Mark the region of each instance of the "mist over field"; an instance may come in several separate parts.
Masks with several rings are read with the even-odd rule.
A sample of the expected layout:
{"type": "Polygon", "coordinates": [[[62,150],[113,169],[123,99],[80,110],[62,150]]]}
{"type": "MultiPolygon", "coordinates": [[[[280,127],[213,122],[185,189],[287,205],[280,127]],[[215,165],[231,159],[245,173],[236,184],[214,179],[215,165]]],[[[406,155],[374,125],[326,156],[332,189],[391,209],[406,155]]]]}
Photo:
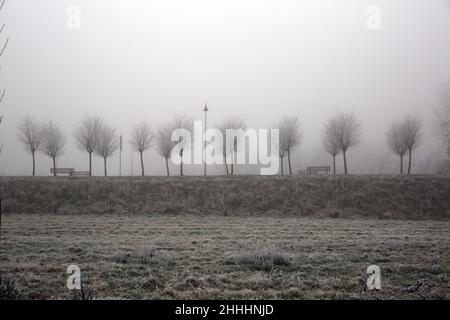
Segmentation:
{"type": "MultiPolygon", "coordinates": [[[[355,112],[363,122],[361,144],[349,152],[349,166],[352,173],[389,173],[397,171],[397,158],[386,146],[385,133],[391,122],[409,114],[418,116],[423,121],[424,142],[415,152],[413,163],[414,173],[432,173],[435,162],[444,157],[433,114],[439,86],[450,78],[450,5],[448,0],[344,1],[318,0],[298,1],[247,0],[187,1],[102,0],[90,1],[8,0],[1,14],[10,42],[1,62],[0,82],[7,91],[0,110],[4,117],[0,130],[4,148],[0,158],[0,175],[30,175],[31,160],[17,140],[17,126],[20,118],[30,113],[40,120],[51,119],[63,129],[69,140],[64,155],[58,159],[58,166],[87,170],[88,156],[76,149],[72,136],[74,126],[82,116],[98,115],[124,135],[123,174],[139,174],[139,160],[136,152],[132,155],[129,142],[131,127],[137,120],[146,119],[157,128],[177,114],[184,114],[196,120],[203,120],[202,108],[205,102],[209,104],[208,127],[212,127],[228,116],[244,117],[249,128],[270,128],[284,115],[298,115],[304,132],[304,141],[294,153],[292,162],[294,171],[310,165],[331,165],[331,157],[323,150],[320,133],[325,120],[337,111],[355,112]],[[377,5],[381,11],[380,30],[368,29],[368,7],[377,5]],[[75,5],[80,11],[80,28],[73,30],[67,26],[75,5]]],[[[165,175],[165,162],[152,148],[146,155],[146,170],[149,175],[165,175]]],[[[49,175],[52,162],[47,156],[37,155],[37,175],[49,175]]],[[[119,161],[116,155],[109,161],[109,173],[117,176],[119,161]]],[[[237,166],[236,173],[258,173],[257,166],[237,166]]],[[[102,159],[95,157],[93,171],[95,175],[102,175],[102,159]]],[[[185,174],[202,174],[202,166],[186,166],[185,174]]],[[[223,174],[222,166],[209,166],[209,174],[223,174]]],[[[338,172],[343,172],[342,161],[338,158],[338,172]]]]}

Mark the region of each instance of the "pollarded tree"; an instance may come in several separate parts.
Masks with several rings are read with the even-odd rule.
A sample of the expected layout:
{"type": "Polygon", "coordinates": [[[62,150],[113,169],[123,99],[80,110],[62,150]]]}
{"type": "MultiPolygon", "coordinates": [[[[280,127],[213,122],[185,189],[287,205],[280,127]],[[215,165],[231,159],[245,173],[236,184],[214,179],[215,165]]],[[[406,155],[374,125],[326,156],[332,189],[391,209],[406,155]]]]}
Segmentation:
{"type": "Polygon", "coordinates": [[[171,141],[172,129],[167,125],[162,127],[158,130],[156,137],[156,147],[157,151],[161,156],[165,158],[166,170],[167,176],[170,176],[169,166],[168,159],[170,158],[172,149],[175,143],[171,141]]]}
{"type": "Polygon", "coordinates": [[[291,155],[292,151],[302,143],[303,139],[303,133],[302,133],[298,117],[296,116],[284,116],[280,123],[280,137],[282,140],[281,144],[283,146],[288,158],[288,162],[289,172],[292,176],[291,155]]]}
{"type": "MultiPolygon", "coordinates": [[[[176,116],[175,116],[171,124],[171,134],[175,134],[174,135],[179,137],[178,142],[181,143],[186,143],[186,141],[183,141],[183,137],[181,133],[181,130],[186,130],[191,133],[193,132],[193,120],[189,118],[184,115],[178,115],[176,116]]],[[[180,176],[183,176],[183,156],[185,147],[183,145],[180,149],[179,154],[181,160],[180,163],[180,176]]]]}
{"type": "Polygon", "coordinates": [[[98,117],[85,117],[79,122],[75,128],[73,135],[77,146],[80,150],[88,153],[89,157],[89,176],[92,176],[92,155],[95,151],[97,145],[99,141],[100,132],[103,125],[102,120],[98,117]]]}
{"type": "Polygon", "coordinates": [[[352,148],[358,145],[360,141],[362,123],[356,114],[352,113],[343,113],[341,112],[336,115],[333,121],[337,121],[337,126],[336,137],[339,147],[343,154],[344,166],[344,171],[346,175],[348,173],[347,156],[347,151],[352,148]]]}
{"type": "Polygon", "coordinates": [[[403,121],[401,125],[402,136],[403,142],[407,148],[409,157],[408,162],[408,174],[412,173],[411,172],[412,158],[412,151],[418,147],[423,141],[422,123],[418,117],[414,116],[407,116],[403,121]]]}
{"type": "Polygon", "coordinates": [[[139,152],[140,154],[141,168],[142,176],[146,175],[145,174],[144,167],[143,153],[151,148],[154,140],[154,135],[149,124],[145,121],[141,121],[133,126],[132,133],[131,144],[135,151],[139,152]]]}
{"type": "Polygon", "coordinates": [[[322,134],[322,141],[325,151],[331,155],[333,159],[333,174],[336,175],[336,156],[341,152],[340,145],[337,138],[338,136],[338,130],[339,126],[336,118],[331,118],[325,123],[324,128],[322,134]]]}
{"type": "Polygon", "coordinates": [[[99,133],[99,139],[97,144],[95,148],[95,154],[100,157],[104,159],[104,176],[107,177],[107,158],[112,157],[119,147],[119,140],[116,133],[116,129],[104,124],[101,127],[99,133]]]}
{"type": "Polygon", "coordinates": [[[43,140],[40,149],[43,153],[51,158],[53,162],[53,168],[54,172],[53,173],[55,177],[57,175],[56,168],[56,162],[57,158],[63,154],[66,141],[65,135],[59,127],[51,121],[48,121],[43,127],[43,140]]]}
{"type": "Polygon", "coordinates": [[[218,127],[218,129],[222,134],[222,138],[221,146],[224,163],[226,174],[229,175],[228,162],[230,162],[231,168],[231,174],[234,175],[234,157],[238,150],[239,144],[239,137],[235,136],[227,135],[227,130],[246,130],[246,124],[245,119],[237,117],[229,117],[222,122],[218,127]],[[232,137],[234,141],[228,141],[228,137],[232,137]],[[231,162],[226,160],[231,157],[231,162]]]}
{"type": "Polygon", "coordinates": [[[403,159],[408,149],[405,142],[403,129],[403,125],[400,123],[393,123],[386,134],[387,144],[390,150],[394,153],[400,157],[400,174],[403,174],[403,159]]]}
{"type": "Polygon", "coordinates": [[[32,158],[32,176],[35,176],[36,164],[35,155],[39,148],[42,142],[43,138],[43,131],[42,127],[34,117],[28,115],[21,119],[18,126],[18,138],[20,142],[24,145],[25,151],[31,154],[32,158]]]}

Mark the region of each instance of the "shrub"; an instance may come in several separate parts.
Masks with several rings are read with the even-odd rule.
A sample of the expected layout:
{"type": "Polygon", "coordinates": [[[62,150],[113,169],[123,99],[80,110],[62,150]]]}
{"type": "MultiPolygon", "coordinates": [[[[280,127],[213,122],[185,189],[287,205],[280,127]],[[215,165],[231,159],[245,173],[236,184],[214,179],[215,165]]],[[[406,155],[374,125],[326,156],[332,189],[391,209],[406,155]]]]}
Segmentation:
{"type": "Polygon", "coordinates": [[[9,278],[2,274],[0,274],[0,300],[16,300],[21,299],[21,296],[19,292],[15,287],[14,282],[9,278]]]}
{"type": "Polygon", "coordinates": [[[244,266],[252,270],[271,271],[274,267],[279,266],[289,266],[290,264],[289,257],[285,254],[273,250],[273,251],[252,252],[252,253],[238,255],[234,255],[226,259],[225,264],[233,264],[237,265],[244,266]]]}

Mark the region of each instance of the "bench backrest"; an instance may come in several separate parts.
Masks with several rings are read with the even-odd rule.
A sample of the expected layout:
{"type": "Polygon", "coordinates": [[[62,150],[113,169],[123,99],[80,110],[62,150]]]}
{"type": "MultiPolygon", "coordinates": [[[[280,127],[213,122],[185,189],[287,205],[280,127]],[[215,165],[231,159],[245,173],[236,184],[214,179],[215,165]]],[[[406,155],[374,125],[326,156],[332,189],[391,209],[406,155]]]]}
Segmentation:
{"type": "Polygon", "coordinates": [[[76,171],[72,173],[72,175],[77,176],[88,176],[89,174],[89,172],[87,171],[76,171]]]}
{"type": "Polygon", "coordinates": [[[307,172],[310,173],[327,172],[328,172],[332,169],[328,166],[313,166],[311,167],[307,167],[307,172]]]}
{"type": "Polygon", "coordinates": [[[53,173],[56,171],[57,174],[58,173],[74,173],[74,168],[56,168],[56,170],[53,167],[52,169],[51,167],[50,172],[53,173]]]}

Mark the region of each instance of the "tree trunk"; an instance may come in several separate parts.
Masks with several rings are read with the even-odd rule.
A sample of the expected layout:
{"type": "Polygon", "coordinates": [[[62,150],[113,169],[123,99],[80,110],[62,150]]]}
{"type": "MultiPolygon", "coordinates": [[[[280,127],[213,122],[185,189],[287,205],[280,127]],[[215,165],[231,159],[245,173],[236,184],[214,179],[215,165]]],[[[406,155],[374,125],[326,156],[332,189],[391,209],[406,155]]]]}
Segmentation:
{"type": "Polygon", "coordinates": [[[92,176],[92,152],[89,152],[89,176],[92,176]]]}
{"type": "Polygon", "coordinates": [[[288,154],[288,160],[289,174],[292,175],[291,159],[290,158],[290,151],[289,148],[287,152],[288,154]]]}
{"type": "Polygon", "coordinates": [[[235,164],[231,163],[231,175],[234,175],[234,165],[235,164]]]}
{"type": "Polygon", "coordinates": [[[280,157],[281,171],[281,175],[284,175],[284,170],[283,161],[283,157],[280,157]]]}
{"type": "Polygon", "coordinates": [[[403,174],[403,155],[400,155],[400,174],[403,174]]]}
{"type": "Polygon", "coordinates": [[[166,168],[167,175],[169,178],[170,175],[168,162],[168,158],[166,157],[165,156],[166,168]]]}
{"type": "Polygon", "coordinates": [[[57,176],[56,167],[56,158],[55,157],[51,158],[53,159],[53,166],[54,174],[52,174],[56,177],[57,176]]]}
{"type": "Polygon", "coordinates": [[[143,157],[143,152],[140,152],[141,166],[142,177],[143,176],[145,176],[144,166],[143,157]]]}
{"type": "Polygon", "coordinates": [[[336,175],[336,155],[333,155],[333,174],[336,175]]]}
{"type": "Polygon", "coordinates": [[[409,154],[408,169],[408,174],[412,173],[411,172],[412,155],[412,151],[410,148],[409,150],[409,154]]]}
{"type": "Polygon", "coordinates": [[[32,152],[32,176],[35,176],[35,152],[32,152]]]}
{"type": "Polygon", "coordinates": [[[222,157],[224,158],[224,164],[226,172],[227,177],[229,174],[228,167],[226,159],[226,156],[222,157]]]}
{"type": "Polygon", "coordinates": [[[108,158],[104,157],[104,176],[107,177],[107,159],[108,158]]]}
{"type": "Polygon", "coordinates": [[[183,159],[182,161],[183,155],[183,151],[185,150],[181,149],[180,152],[180,160],[181,158],[180,165],[180,176],[183,176],[183,159]]]}
{"type": "Polygon", "coordinates": [[[343,150],[344,167],[345,173],[346,174],[348,174],[347,165],[346,150],[343,150]]]}

